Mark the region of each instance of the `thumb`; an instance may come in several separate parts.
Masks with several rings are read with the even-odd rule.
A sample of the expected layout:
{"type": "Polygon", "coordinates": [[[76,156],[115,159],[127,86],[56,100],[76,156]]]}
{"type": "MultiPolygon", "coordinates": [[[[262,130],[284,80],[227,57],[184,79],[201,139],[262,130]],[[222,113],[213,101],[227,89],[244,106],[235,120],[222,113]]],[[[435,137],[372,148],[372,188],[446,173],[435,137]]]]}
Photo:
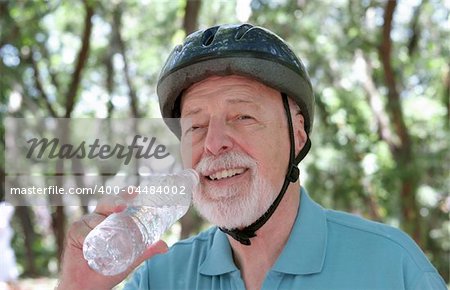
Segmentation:
{"type": "Polygon", "coordinates": [[[149,258],[154,255],[158,254],[162,254],[167,252],[168,250],[168,246],[163,240],[159,240],[153,244],[148,248],[146,250],[143,254],[144,259],[142,260],[145,260],[149,258]]]}
{"type": "Polygon", "coordinates": [[[161,239],[146,249],[142,255],[137,259],[136,260],[131,267],[133,269],[140,265],[141,263],[155,255],[165,253],[168,251],[168,247],[166,243],[163,241],[161,239]]]}

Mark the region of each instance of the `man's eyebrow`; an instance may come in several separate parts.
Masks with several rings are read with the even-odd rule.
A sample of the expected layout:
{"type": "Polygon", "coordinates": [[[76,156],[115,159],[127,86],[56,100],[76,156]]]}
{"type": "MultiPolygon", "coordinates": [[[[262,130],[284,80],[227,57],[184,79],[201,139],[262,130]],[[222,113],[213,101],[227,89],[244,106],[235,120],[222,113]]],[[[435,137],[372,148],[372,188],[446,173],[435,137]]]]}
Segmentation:
{"type": "Polygon", "coordinates": [[[234,99],[230,99],[226,101],[227,103],[234,104],[244,103],[251,104],[255,104],[255,102],[254,101],[240,98],[232,98],[234,99]]]}
{"type": "Polygon", "coordinates": [[[189,116],[194,115],[200,112],[201,110],[201,108],[197,108],[199,107],[195,108],[187,110],[188,111],[184,114],[182,114],[182,117],[185,118],[189,116]]]}
{"type": "MultiPolygon", "coordinates": [[[[254,101],[246,99],[240,98],[234,98],[226,100],[226,103],[233,104],[231,105],[238,104],[243,104],[241,103],[247,104],[251,104],[258,105],[254,101]]],[[[186,110],[186,113],[182,114],[183,119],[184,118],[197,114],[202,111],[202,109],[198,107],[194,107],[194,108],[186,110]]]]}

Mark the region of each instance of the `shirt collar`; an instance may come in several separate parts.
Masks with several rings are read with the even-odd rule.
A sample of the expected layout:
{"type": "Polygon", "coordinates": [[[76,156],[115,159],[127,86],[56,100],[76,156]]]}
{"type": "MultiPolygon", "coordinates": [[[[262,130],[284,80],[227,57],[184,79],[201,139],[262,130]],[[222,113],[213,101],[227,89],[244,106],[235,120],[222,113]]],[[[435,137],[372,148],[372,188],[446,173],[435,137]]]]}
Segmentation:
{"type": "Polygon", "coordinates": [[[231,247],[227,238],[226,234],[216,228],[213,238],[212,245],[205,259],[201,264],[199,268],[199,273],[206,275],[219,275],[238,270],[234,263],[233,258],[231,247]]]}
{"type": "Polygon", "coordinates": [[[306,191],[302,186],[301,191],[301,196],[300,207],[289,238],[286,245],[280,255],[272,269],[275,271],[289,274],[300,275],[312,274],[321,272],[325,258],[327,242],[327,228],[326,215],[324,209],[310,198],[306,191]]]}
{"type": "MultiPolygon", "coordinates": [[[[302,186],[301,193],[300,207],[289,238],[286,245],[280,255],[272,269],[274,271],[295,275],[319,273],[322,269],[326,251],[327,239],[327,228],[326,217],[324,209],[310,198],[306,191],[302,186]]],[[[211,247],[205,259],[201,264],[199,270],[201,274],[208,275],[219,275],[238,270],[234,263],[231,247],[225,233],[216,228],[211,247]]]]}

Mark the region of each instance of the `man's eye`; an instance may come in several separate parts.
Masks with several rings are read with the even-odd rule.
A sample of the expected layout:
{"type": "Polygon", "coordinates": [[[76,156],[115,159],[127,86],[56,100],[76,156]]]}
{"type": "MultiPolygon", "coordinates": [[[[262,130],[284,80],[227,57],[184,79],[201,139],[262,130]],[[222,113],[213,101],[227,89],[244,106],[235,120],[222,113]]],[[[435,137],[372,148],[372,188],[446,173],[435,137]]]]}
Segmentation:
{"type": "Polygon", "coordinates": [[[191,126],[188,130],[188,132],[193,132],[198,131],[206,126],[198,125],[193,125],[195,126],[191,126]]]}
{"type": "Polygon", "coordinates": [[[199,128],[198,126],[190,126],[192,127],[188,127],[184,130],[184,134],[188,134],[193,132],[199,128]]]}
{"type": "Polygon", "coordinates": [[[253,119],[253,117],[248,115],[241,115],[236,118],[239,120],[244,120],[253,119]]]}
{"type": "Polygon", "coordinates": [[[193,132],[199,128],[198,126],[194,126],[187,128],[185,131],[186,133],[193,132]]]}

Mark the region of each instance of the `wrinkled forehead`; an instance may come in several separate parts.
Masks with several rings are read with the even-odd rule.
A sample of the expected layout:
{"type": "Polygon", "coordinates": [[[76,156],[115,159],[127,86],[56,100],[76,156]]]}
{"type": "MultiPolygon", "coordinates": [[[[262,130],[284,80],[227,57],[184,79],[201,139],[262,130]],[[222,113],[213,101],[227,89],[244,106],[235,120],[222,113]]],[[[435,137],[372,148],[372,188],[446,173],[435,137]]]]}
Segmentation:
{"type": "MultiPolygon", "coordinates": [[[[227,76],[211,76],[191,85],[188,89],[184,90],[180,98],[179,105],[180,113],[183,112],[184,105],[187,101],[191,101],[197,97],[203,95],[211,95],[220,94],[227,90],[236,92],[243,91],[251,92],[255,96],[259,96],[264,95],[273,98],[280,98],[280,105],[281,103],[281,92],[262,83],[250,77],[235,75],[229,75],[227,76]]],[[[299,107],[293,99],[290,96],[288,99],[291,109],[299,110],[299,107]]],[[[202,99],[202,101],[208,101],[203,99],[202,99]]]]}
{"type": "Polygon", "coordinates": [[[280,92],[256,80],[249,77],[234,75],[230,75],[228,76],[211,76],[190,86],[188,89],[184,90],[181,96],[180,107],[182,112],[186,100],[198,99],[199,96],[209,96],[229,93],[238,96],[240,92],[246,92],[256,96],[262,95],[266,95],[275,97],[280,96],[280,92]]]}
{"type": "Polygon", "coordinates": [[[193,84],[182,93],[187,94],[200,88],[211,86],[214,86],[218,84],[238,85],[245,85],[259,87],[264,88],[262,87],[268,88],[266,85],[250,77],[243,76],[237,75],[231,75],[223,76],[213,75],[193,84]]]}

